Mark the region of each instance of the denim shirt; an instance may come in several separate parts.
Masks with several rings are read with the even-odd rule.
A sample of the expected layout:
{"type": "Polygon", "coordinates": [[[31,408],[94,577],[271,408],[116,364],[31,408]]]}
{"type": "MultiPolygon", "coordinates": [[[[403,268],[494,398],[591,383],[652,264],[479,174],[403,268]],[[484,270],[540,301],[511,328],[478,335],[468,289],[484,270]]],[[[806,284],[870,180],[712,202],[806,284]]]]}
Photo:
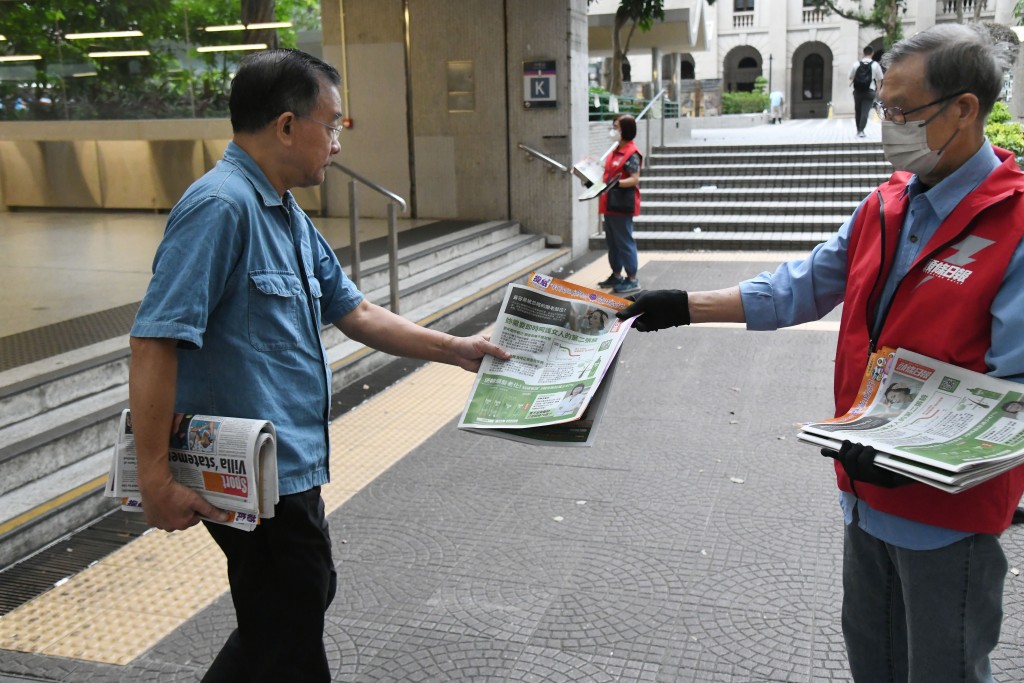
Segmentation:
{"type": "MultiPolygon", "coordinates": [[[[765,272],[739,285],[748,329],[769,330],[819,319],[842,302],[845,290],[848,242],[859,208],[831,239],[815,248],[807,258],[783,264],[773,273],[765,272]]],[[[896,286],[941,224],[963,199],[981,184],[1000,163],[987,140],[976,153],[953,173],[927,191],[915,175],[904,193],[911,203],[901,231],[894,264],[883,290],[883,299],[891,298],[896,286]]],[[[1024,383],[1024,316],[1019,315],[1024,308],[1024,246],[1023,242],[1017,248],[1006,271],[1003,283],[991,306],[994,319],[990,348],[985,355],[990,375],[1024,383]]],[[[914,550],[928,550],[946,546],[971,534],[921,523],[874,510],[851,494],[840,492],[840,501],[847,524],[851,523],[854,505],[857,509],[860,527],[883,542],[914,550]]]]}
{"type": "Polygon", "coordinates": [[[255,161],[233,141],[215,167],[192,185],[170,213],[164,236],[155,256],[152,279],[131,330],[131,336],[179,340],[176,411],[271,420],[276,427],[280,493],[287,496],[328,482],[328,424],[331,390],[331,372],[320,337],[322,321],[334,322],[353,310],[364,297],[342,271],[335,254],[288,192],[280,197],[255,161]]]}

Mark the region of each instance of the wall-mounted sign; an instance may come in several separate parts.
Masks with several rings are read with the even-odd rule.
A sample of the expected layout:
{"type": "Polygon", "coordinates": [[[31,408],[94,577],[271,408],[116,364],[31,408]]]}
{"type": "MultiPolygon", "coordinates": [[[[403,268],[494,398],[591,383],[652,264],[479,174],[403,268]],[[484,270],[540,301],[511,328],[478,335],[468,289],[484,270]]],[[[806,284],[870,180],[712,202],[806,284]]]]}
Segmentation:
{"type": "Polygon", "coordinates": [[[556,62],[552,60],[524,62],[524,75],[523,80],[524,108],[551,108],[557,106],[556,87],[556,62]]]}

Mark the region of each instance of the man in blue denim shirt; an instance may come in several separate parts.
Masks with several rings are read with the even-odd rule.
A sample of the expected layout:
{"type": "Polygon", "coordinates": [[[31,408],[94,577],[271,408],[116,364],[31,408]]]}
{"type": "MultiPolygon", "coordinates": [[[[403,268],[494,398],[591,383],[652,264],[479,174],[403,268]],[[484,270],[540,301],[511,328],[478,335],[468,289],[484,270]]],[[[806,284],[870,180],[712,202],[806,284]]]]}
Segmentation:
{"type": "MultiPolygon", "coordinates": [[[[888,335],[897,337],[891,347],[908,338],[934,337],[936,348],[955,348],[955,340],[978,339],[964,361],[983,365],[989,374],[1024,383],[1024,243],[1019,219],[1024,181],[1011,154],[995,150],[985,138],[984,121],[1001,89],[1007,47],[993,45],[989,36],[962,25],[938,25],[897,43],[884,58],[889,67],[880,95],[883,152],[899,174],[866,199],[836,235],[802,258],[729,288],[710,292],[650,291],[618,316],[640,315],[635,324],[642,332],[699,322],[745,322],[750,330],[771,330],[821,318],[845,300],[838,355],[836,383],[861,376],[871,348],[888,335]],[[983,301],[925,286],[924,264],[949,250],[975,282],[991,283],[983,301]],[[955,312],[968,307],[989,316],[975,335],[954,332],[955,312]],[[949,313],[947,320],[931,315],[914,318],[914,309],[930,304],[949,313]],[[891,198],[884,214],[904,217],[887,228],[880,208],[883,192],[891,198]],[[884,238],[897,232],[894,250],[886,250],[884,238]],[[866,300],[878,306],[861,308],[849,302],[866,300]],[[970,258],[957,258],[959,248],[971,249],[970,258]]],[[[970,530],[984,513],[972,509],[946,526],[927,522],[966,499],[929,491],[873,464],[874,450],[847,442],[835,456],[852,485],[839,496],[845,520],[842,625],[851,671],[857,683],[888,681],[919,683],[991,683],[990,653],[998,644],[1007,561],[998,539],[1021,496],[1010,471],[992,499],[1001,519],[985,523],[987,531],[970,530]],[[902,499],[940,502],[902,515],[873,507],[863,497],[889,505],[902,499]]]]}
{"type": "Polygon", "coordinates": [[[280,49],[255,53],[243,61],[234,79],[230,99],[233,138],[220,162],[188,190],[172,211],[154,262],[154,275],[131,330],[130,402],[138,454],[139,482],[147,522],[167,532],[191,527],[203,517],[223,520],[226,515],[171,478],[167,455],[173,413],[180,412],[269,419],[277,430],[280,501],[273,516],[250,533],[207,522],[207,528],[226,555],[237,624],[203,681],[330,681],[323,639],[324,613],[335,594],[336,578],[320,487],[328,481],[330,370],[319,334],[322,320],[333,322],[347,337],[389,353],[454,364],[475,372],[484,354],[508,356],[482,336],[462,338],[423,328],[367,301],[344,274],[333,251],[295,202],[289,189],[321,184],[333,155],[337,153],[341,110],[336,69],[300,51],[280,49]]]}

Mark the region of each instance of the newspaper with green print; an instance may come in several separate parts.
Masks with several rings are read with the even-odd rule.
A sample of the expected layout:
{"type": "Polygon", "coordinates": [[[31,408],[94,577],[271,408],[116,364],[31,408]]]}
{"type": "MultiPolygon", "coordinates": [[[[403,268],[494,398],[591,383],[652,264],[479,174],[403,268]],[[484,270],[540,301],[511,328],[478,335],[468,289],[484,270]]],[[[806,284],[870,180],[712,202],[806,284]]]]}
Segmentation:
{"type": "Polygon", "coordinates": [[[871,446],[878,452],[877,465],[951,493],[956,493],[987,480],[1024,462],[1024,385],[975,372],[903,349],[895,349],[872,357],[866,375],[858,405],[839,418],[802,425],[799,440],[838,450],[844,440],[871,446]]]}

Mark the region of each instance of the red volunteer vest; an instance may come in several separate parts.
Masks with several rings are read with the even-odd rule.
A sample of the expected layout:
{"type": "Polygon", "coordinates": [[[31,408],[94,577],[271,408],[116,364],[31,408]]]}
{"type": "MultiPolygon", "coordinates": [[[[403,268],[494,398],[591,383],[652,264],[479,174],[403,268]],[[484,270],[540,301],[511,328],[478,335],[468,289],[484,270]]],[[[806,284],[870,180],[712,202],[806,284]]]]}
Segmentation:
{"type": "MultiPolygon", "coordinates": [[[[1024,233],[1024,177],[1010,152],[994,148],[1003,163],[976,189],[965,197],[941,225],[896,289],[875,346],[901,347],[978,372],[986,372],[985,354],[991,345],[991,303],[1001,285],[1009,263],[1024,233]]],[[[909,202],[903,194],[911,174],[898,172],[866,199],[851,233],[848,256],[848,279],[836,356],[835,385],[836,415],[843,414],[853,403],[869,356],[869,328],[887,275],[891,266],[909,202]],[[884,232],[880,215],[884,203],[884,232]]],[[[892,489],[857,483],[857,494],[874,509],[921,522],[967,532],[1000,533],[1007,528],[1024,491],[1024,465],[960,493],[952,495],[921,483],[892,489]]],[[[850,481],[840,466],[836,466],[838,485],[843,491],[851,491],[850,481]]]]}
{"type": "MultiPolygon", "coordinates": [[[[623,166],[633,153],[639,154],[642,163],[642,156],[632,140],[614,148],[605,160],[603,180],[606,184],[619,173],[624,173],[623,166]]],[[[606,195],[602,194],[599,198],[599,213],[609,213],[613,215],[630,215],[606,211],[606,195]]],[[[635,206],[632,215],[635,216],[639,215],[641,202],[639,184],[635,193],[635,206]]]]}

